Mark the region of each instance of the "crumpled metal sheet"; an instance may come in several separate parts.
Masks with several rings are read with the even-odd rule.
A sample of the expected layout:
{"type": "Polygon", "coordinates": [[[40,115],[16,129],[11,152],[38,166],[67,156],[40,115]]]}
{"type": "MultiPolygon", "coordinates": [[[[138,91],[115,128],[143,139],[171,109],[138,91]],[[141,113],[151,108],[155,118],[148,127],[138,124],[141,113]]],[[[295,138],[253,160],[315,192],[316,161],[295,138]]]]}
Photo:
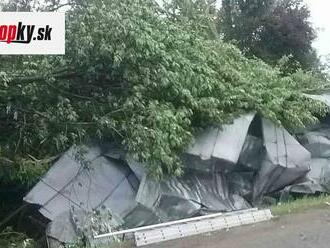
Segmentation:
{"type": "MultiPolygon", "coordinates": [[[[130,168],[124,161],[112,159],[114,153],[108,152],[104,156],[101,148],[92,146],[85,155],[90,159],[86,166],[76,159],[76,149],[71,149],[59,159],[42,179],[28,194],[25,198],[27,202],[40,205],[40,212],[52,221],[48,227],[47,234],[51,239],[67,243],[73,243],[85,228],[91,213],[96,210],[105,208],[110,210],[115,220],[115,226],[123,228],[131,228],[194,216],[214,212],[225,212],[251,207],[241,196],[229,192],[225,174],[201,173],[193,170],[186,173],[183,177],[168,179],[161,182],[155,182],[142,173],[138,175],[143,177],[141,183],[130,168]]],[[[135,167],[135,171],[142,172],[140,163],[128,162],[135,167]]]]}
{"type": "MultiPolygon", "coordinates": [[[[40,211],[44,216],[51,220],[64,211],[62,205],[70,205],[75,204],[79,206],[79,202],[74,202],[69,200],[71,193],[70,186],[71,184],[79,174],[83,166],[78,162],[76,158],[79,151],[74,148],[72,148],[67,152],[51,167],[47,173],[29,193],[24,197],[24,201],[29,203],[38,205],[43,206],[40,211]],[[70,204],[62,204],[67,201],[70,204]],[[64,192],[60,194],[58,192],[64,192]],[[65,197],[69,196],[69,198],[65,197]]],[[[86,159],[92,161],[98,157],[101,152],[99,147],[92,147],[87,150],[87,153],[84,155],[86,159]]]]}
{"type": "Polygon", "coordinates": [[[311,179],[314,182],[322,186],[328,192],[330,192],[330,157],[329,159],[319,158],[318,159],[314,158],[312,160],[311,169],[309,173],[307,174],[307,178],[311,179]]]}
{"type": "Polygon", "coordinates": [[[130,168],[134,173],[139,180],[140,181],[142,180],[145,175],[147,175],[147,173],[146,169],[143,164],[136,161],[129,157],[125,159],[130,168]]]}
{"type": "Polygon", "coordinates": [[[311,154],[292,136],[283,128],[266,119],[262,119],[262,127],[265,151],[261,166],[254,183],[253,200],[256,202],[265,194],[274,192],[282,189],[289,185],[293,184],[298,180],[304,177],[310,171],[311,158],[311,154]]]}
{"type": "Polygon", "coordinates": [[[239,171],[237,172],[232,172],[228,174],[227,178],[229,186],[230,192],[231,192],[240,196],[244,197],[246,200],[251,201],[252,199],[253,186],[253,182],[255,177],[255,172],[245,171],[239,171]]]}
{"type": "Polygon", "coordinates": [[[298,135],[298,139],[303,146],[308,150],[309,150],[313,158],[330,158],[330,128],[320,128],[316,130],[304,133],[303,135],[298,135]]]}
{"type": "Polygon", "coordinates": [[[284,190],[284,194],[294,193],[303,194],[330,193],[330,128],[329,115],[319,123],[310,127],[306,130],[302,130],[297,136],[300,143],[308,150],[309,150],[312,156],[310,171],[306,176],[302,182],[297,182],[296,184],[290,185],[284,190]]]}
{"type": "Polygon", "coordinates": [[[330,193],[330,159],[320,158],[313,158],[312,160],[310,172],[307,175],[303,182],[299,182],[295,184],[286,187],[284,190],[285,193],[292,193],[307,194],[326,193],[330,193]]]}
{"type": "Polygon", "coordinates": [[[313,181],[314,180],[305,179],[305,182],[299,183],[285,187],[283,191],[281,193],[281,199],[285,199],[289,197],[287,196],[293,193],[299,194],[312,195],[320,193],[326,193],[327,191],[319,184],[313,181]]]}
{"type": "Polygon", "coordinates": [[[232,124],[223,126],[222,130],[218,128],[209,128],[197,136],[194,143],[188,148],[183,157],[186,162],[185,165],[189,168],[200,170],[208,172],[217,170],[221,170],[221,167],[231,166],[236,164],[244,144],[247,133],[251,123],[256,113],[250,113],[234,120],[232,124]]]}
{"type": "Polygon", "coordinates": [[[329,143],[330,134],[325,130],[330,130],[330,126],[320,126],[299,136],[300,143],[283,128],[266,119],[254,118],[254,113],[235,120],[232,125],[225,126],[223,130],[210,129],[196,138],[195,143],[182,155],[184,164],[185,174],[179,178],[168,178],[160,182],[156,182],[149,178],[145,166],[131,159],[115,145],[95,145],[89,146],[83,160],[79,160],[77,149],[73,148],[63,155],[24,199],[28,203],[41,205],[40,212],[52,221],[48,230],[48,236],[66,242],[75,239],[74,232],[78,235],[79,229],[92,211],[104,208],[109,209],[114,217],[114,225],[120,228],[131,228],[216,212],[225,212],[248,208],[258,203],[262,197],[284,189],[288,192],[330,192],[329,143]],[[69,231],[64,232],[65,228],[61,229],[64,224],[69,231]]]}
{"type": "Polygon", "coordinates": [[[128,214],[124,217],[124,222],[121,226],[121,228],[128,228],[126,229],[132,228],[149,225],[160,223],[162,222],[160,217],[154,212],[137,202],[131,207],[131,209],[128,214]]]}
{"type": "Polygon", "coordinates": [[[250,206],[242,197],[229,193],[228,185],[225,174],[215,173],[216,174],[206,173],[202,173],[194,171],[189,171],[179,178],[171,178],[160,182],[156,182],[146,177],[142,181],[137,196],[136,200],[142,205],[154,212],[160,217],[162,221],[168,221],[191,217],[202,214],[214,212],[225,212],[242,209],[249,208],[250,206]]]}
{"type": "Polygon", "coordinates": [[[51,222],[48,224],[46,232],[47,236],[67,244],[73,244],[78,241],[77,240],[77,231],[74,225],[73,224],[73,220],[72,220],[70,211],[65,211],[61,213],[51,222]]]}
{"type": "Polygon", "coordinates": [[[248,171],[257,171],[260,169],[264,150],[263,141],[261,138],[248,134],[246,137],[238,162],[239,170],[248,171]]]}
{"type": "MultiPolygon", "coordinates": [[[[111,209],[114,214],[120,218],[123,224],[125,218],[130,212],[132,207],[135,203],[135,197],[139,186],[139,182],[135,175],[126,164],[118,160],[110,159],[102,156],[100,147],[96,146],[92,146],[87,149],[88,152],[83,159],[90,162],[86,163],[77,161],[76,157],[77,149],[71,149],[60,158],[34,188],[28,194],[24,199],[28,203],[40,205],[41,207],[39,211],[46,217],[56,223],[57,223],[63,214],[70,212],[71,208],[79,209],[84,213],[89,213],[96,209],[103,207],[111,209]]],[[[60,233],[51,230],[60,230],[55,228],[50,229],[50,236],[62,240],[64,236],[60,233]]]]}

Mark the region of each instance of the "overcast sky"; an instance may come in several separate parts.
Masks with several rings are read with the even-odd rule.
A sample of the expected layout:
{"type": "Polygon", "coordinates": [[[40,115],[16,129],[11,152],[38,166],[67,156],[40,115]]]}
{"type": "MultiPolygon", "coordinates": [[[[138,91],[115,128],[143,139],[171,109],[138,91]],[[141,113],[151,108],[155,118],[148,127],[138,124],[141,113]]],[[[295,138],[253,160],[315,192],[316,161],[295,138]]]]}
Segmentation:
{"type": "Polygon", "coordinates": [[[329,14],[330,6],[330,1],[328,0],[305,0],[305,1],[308,5],[311,11],[311,21],[318,32],[318,37],[316,41],[314,42],[314,46],[317,50],[319,55],[324,56],[330,54],[330,12],[329,14]]]}

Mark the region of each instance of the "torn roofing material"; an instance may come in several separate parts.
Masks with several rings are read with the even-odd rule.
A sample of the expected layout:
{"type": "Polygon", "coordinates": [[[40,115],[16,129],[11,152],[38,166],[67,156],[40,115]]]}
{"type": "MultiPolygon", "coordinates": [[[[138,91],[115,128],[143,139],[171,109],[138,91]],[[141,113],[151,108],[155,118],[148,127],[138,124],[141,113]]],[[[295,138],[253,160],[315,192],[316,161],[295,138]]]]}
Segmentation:
{"type": "MultiPolygon", "coordinates": [[[[130,228],[185,218],[216,212],[225,212],[247,208],[258,205],[263,197],[286,188],[287,192],[293,191],[330,192],[330,174],[328,150],[327,134],[321,139],[310,138],[311,134],[304,138],[306,149],[286,130],[270,121],[250,114],[238,119],[223,129],[209,129],[196,139],[195,143],[183,155],[185,173],[182,177],[165,179],[157,183],[147,176],[146,166],[133,160],[114,145],[93,145],[86,148],[87,152],[82,159],[77,148],[72,148],[63,155],[23,200],[39,205],[41,213],[52,221],[48,230],[48,235],[60,241],[66,242],[77,237],[79,231],[94,210],[109,209],[113,217],[111,224],[118,228],[130,228]],[[62,232],[61,225],[67,225],[71,223],[66,234],[62,232]],[[66,222],[59,219],[67,215],[72,221],[66,222]],[[314,147],[318,147],[322,144],[321,152],[314,147]],[[312,160],[310,150],[313,156],[312,160]]],[[[320,128],[312,131],[324,133],[320,128]]]]}
{"type": "MultiPolygon", "coordinates": [[[[40,181],[27,195],[24,200],[29,203],[41,206],[40,211],[44,216],[53,221],[62,215],[71,211],[72,208],[79,209],[86,213],[91,212],[96,209],[104,206],[113,210],[123,223],[124,218],[128,215],[135,203],[135,197],[139,184],[138,180],[128,166],[117,160],[107,158],[101,155],[100,151],[100,147],[92,146],[87,149],[87,153],[85,159],[89,159],[89,163],[78,162],[75,156],[77,149],[72,148],[60,158],[40,181]]],[[[54,237],[60,239],[62,237],[54,237]]]]}
{"type": "Polygon", "coordinates": [[[154,212],[161,217],[162,221],[168,221],[191,217],[207,213],[222,212],[229,212],[235,210],[245,209],[250,207],[250,204],[238,195],[232,194],[229,190],[226,175],[222,173],[201,173],[194,171],[187,171],[181,178],[172,178],[157,182],[151,179],[145,177],[142,181],[136,198],[137,202],[154,212]]]}
{"type": "MultiPolygon", "coordinates": [[[[69,188],[74,180],[75,182],[83,166],[81,163],[76,160],[78,152],[75,148],[72,148],[67,152],[55,163],[41,180],[34,187],[27,195],[23,200],[29,203],[34,204],[42,205],[42,209],[40,211],[44,216],[51,220],[59,213],[63,207],[61,207],[61,202],[59,202],[59,208],[53,208],[53,210],[47,208],[48,205],[53,206],[54,202],[55,202],[61,198],[63,202],[67,201],[78,206],[80,205],[79,202],[71,201],[71,194],[69,188]]],[[[85,159],[89,161],[93,161],[99,156],[101,152],[99,147],[90,147],[85,155],[85,159]]]]}
{"type": "Polygon", "coordinates": [[[237,163],[241,149],[242,149],[249,127],[255,115],[254,113],[246,115],[234,120],[233,124],[228,125],[224,125],[222,130],[218,128],[210,128],[203,132],[195,138],[195,142],[190,146],[186,152],[191,155],[198,156],[203,160],[207,160],[212,158],[216,158],[225,160],[229,161],[233,163],[237,163]]]}
{"type": "Polygon", "coordinates": [[[311,153],[312,157],[319,158],[330,158],[330,129],[326,128],[318,128],[317,130],[306,132],[302,135],[298,135],[298,139],[302,145],[303,144],[306,149],[311,153]]]}
{"type": "Polygon", "coordinates": [[[261,166],[254,183],[253,199],[256,201],[266,194],[282,189],[286,186],[294,183],[299,179],[305,176],[310,169],[311,161],[311,154],[291,135],[283,128],[266,119],[262,119],[262,125],[264,144],[265,149],[264,158],[261,164],[261,166]]]}
{"type": "Polygon", "coordinates": [[[232,124],[228,125],[224,125],[222,129],[218,128],[208,128],[197,136],[193,144],[192,143],[183,156],[183,160],[185,160],[188,167],[199,170],[209,171],[222,169],[220,167],[226,164],[235,165],[238,161],[242,149],[251,123],[256,113],[251,113],[234,120],[232,124]]]}
{"type": "MultiPolygon", "coordinates": [[[[319,123],[300,131],[297,138],[302,145],[311,153],[312,157],[310,171],[303,180],[299,181],[292,185],[287,186],[283,192],[284,195],[291,193],[303,194],[330,193],[330,117],[329,115],[319,123]]],[[[326,99],[330,99],[330,95],[323,95],[322,98],[326,99]]],[[[318,98],[321,96],[315,96],[318,98]]]]}
{"type": "Polygon", "coordinates": [[[257,137],[250,134],[249,133],[246,137],[245,142],[242,149],[237,166],[238,170],[245,171],[257,171],[259,170],[261,165],[264,148],[263,141],[262,137],[257,137]]]}
{"type": "MultiPolygon", "coordinates": [[[[144,174],[141,184],[136,175],[124,161],[107,157],[110,151],[102,152],[103,148],[98,146],[88,146],[86,155],[83,159],[78,158],[79,148],[72,148],[63,155],[40,181],[27,195],[24,199],[27,202],[41,206],[39,211],[46,217],[51,220],[47,233],[52,239],[69,243],[74,241],[90,215],[94,210],[106,208],[110,210],[115,220],[115,226],[129,228],[162,222],[169,220],[175,220],[211,212],[228,211],[251,207],[244,199],[238,195],[230,194],[224,174],[202,174],[194,172],[186,173],[184,177],[158,182],[153,181],[144,174]],[[65,228],[60,227],[65,224],[65,228]]],[[[141,164],[130,161],[136,167],[135,171],[141,172],[141,164]]]]}
{"type": "Polygon", "coordinates": [[[287,198],[287,195],[291,193],[302,194],[311,194],[330,193],[330,160],[322,158],[314,158],[312,160],[311,169],[304,179],[294,184],[288,186],[283,190],[282,195],[283,199],[287,198]]]}

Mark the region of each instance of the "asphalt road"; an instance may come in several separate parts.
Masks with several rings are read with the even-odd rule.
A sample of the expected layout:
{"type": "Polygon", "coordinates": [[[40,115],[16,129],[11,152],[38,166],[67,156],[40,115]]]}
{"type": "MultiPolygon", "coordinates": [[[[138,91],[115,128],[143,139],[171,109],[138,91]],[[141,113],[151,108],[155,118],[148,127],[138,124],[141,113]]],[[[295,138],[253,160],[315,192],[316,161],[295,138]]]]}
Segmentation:
{"type": "Polygon", "coordinates": [[[330,207],[325,207],[321,209],[312,209],[305,212],[290,215],[282,216],[271,221],[254,225],[235,228],[228,230],[191,237],[184,239],[165,242],[156,245],[144,246],[146,248],[232,248],[330,248],[330,207]]]}

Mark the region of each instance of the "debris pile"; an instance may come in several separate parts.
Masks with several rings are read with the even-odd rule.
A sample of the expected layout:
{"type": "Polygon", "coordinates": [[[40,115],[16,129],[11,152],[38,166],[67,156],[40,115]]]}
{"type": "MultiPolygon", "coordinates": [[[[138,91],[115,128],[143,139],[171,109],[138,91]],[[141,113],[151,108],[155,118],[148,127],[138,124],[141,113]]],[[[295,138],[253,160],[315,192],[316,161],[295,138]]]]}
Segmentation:
{"type": "Polygon", "coordinates": [[[274,194],[283,195],[293,193],[303,194],[330,193],[330,120],[325,120],[319,125],[307,129],[294,136],[283,128],[255,114],[248,114],[236,120],[222,129],[210,128],[197,136],[194,142],[182,156],[185,168],[185,174],[179,178],[168,178],[158,182],[148,177],[144,170],[144,166],[128,157],[115,144],[89,145],[82,159],[78,156],[80,148],[72,148],[63,155],[24,199],[26,202],[38,205],[42,214],[50,220],[47,231],[50,247],[59,247],[59,243],[73,243],[82,235],[87,236],[91,243],[93,235],[111,231],[113,229],[124,229],[192,217],[209,213],[222,212],[244,209],[263,204],[263,199],[274,194]],[[99,219],[95,225],[91,220],[99,219]]]}

